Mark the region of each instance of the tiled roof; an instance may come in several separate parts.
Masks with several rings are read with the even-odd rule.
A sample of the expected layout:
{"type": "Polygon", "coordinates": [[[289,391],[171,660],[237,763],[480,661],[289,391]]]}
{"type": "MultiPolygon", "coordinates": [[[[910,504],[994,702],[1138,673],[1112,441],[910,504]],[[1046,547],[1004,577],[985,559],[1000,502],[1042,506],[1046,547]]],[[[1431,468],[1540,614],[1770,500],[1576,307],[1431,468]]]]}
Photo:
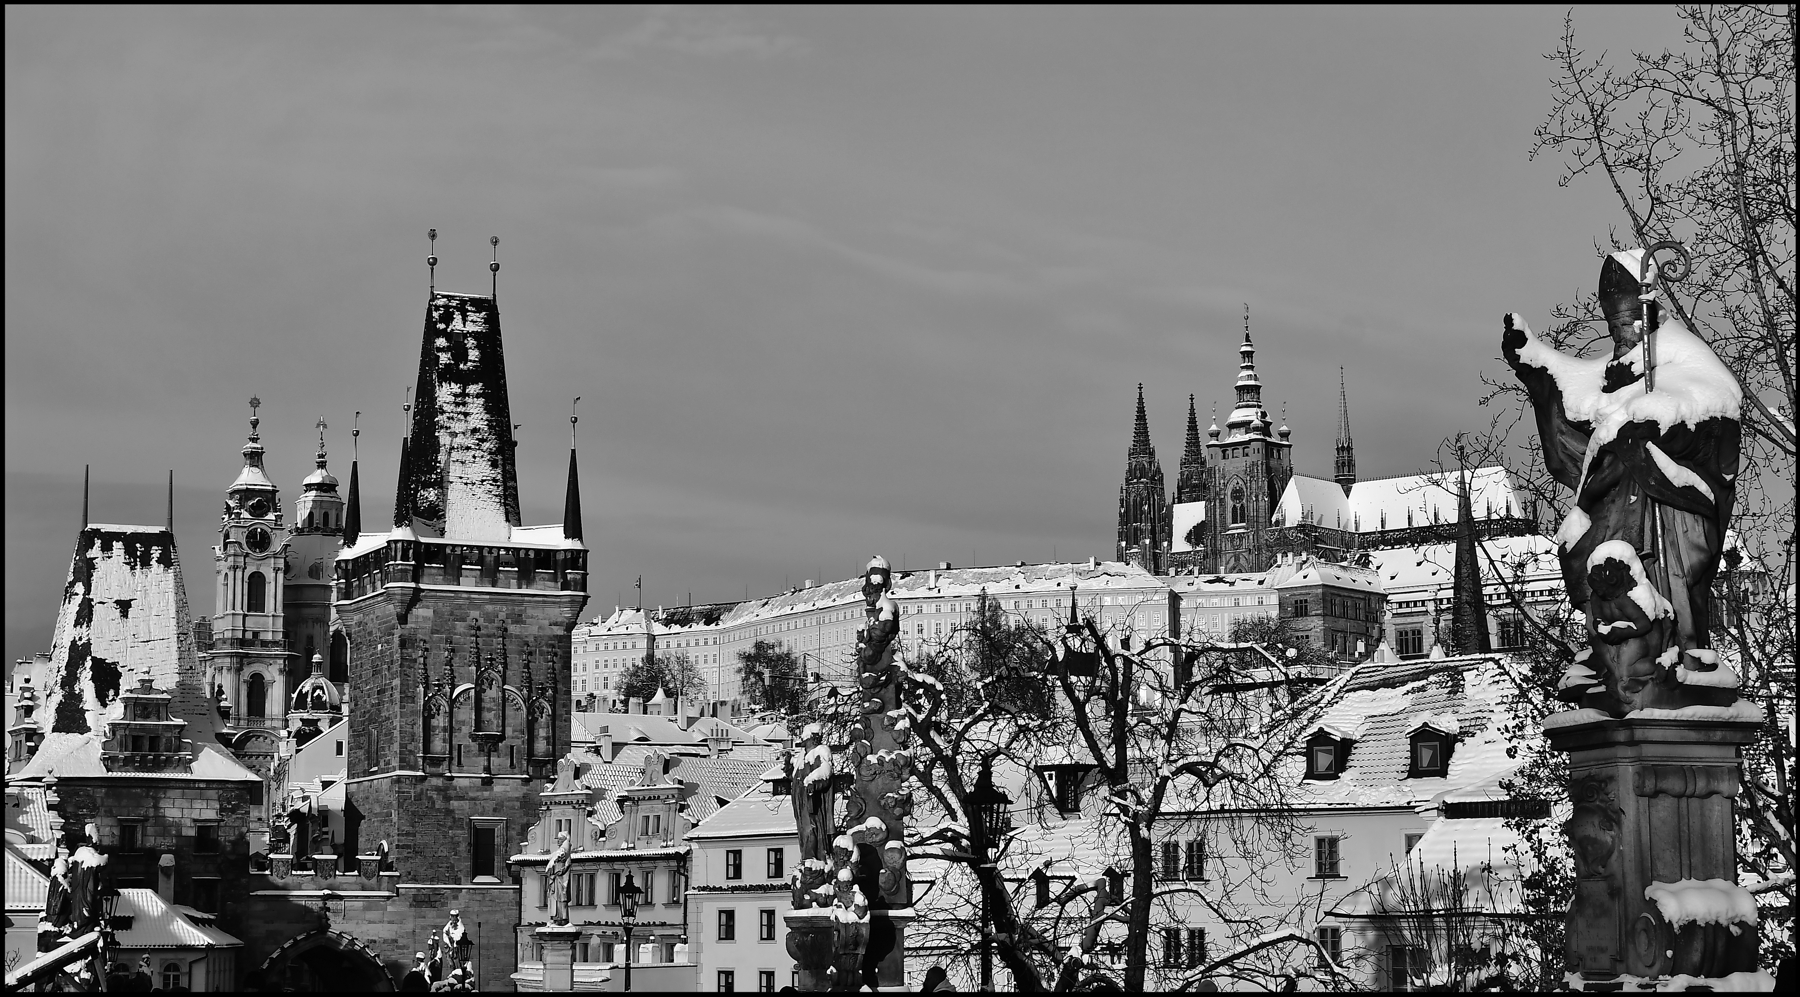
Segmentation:
{"type": "Polygon", "coordinates": [[[193,949],[242,947],[242,941],[212,925],[210,916],[191,909],[167,904],[154,890],[138,888],[121,889],[116,914],[132,916],[132,927],[116,932],[117,947],[124,949],[193,949]]]}
{"type": "MultiPolygon", "coordinates": [[[[1504,717],[1510,683],[1493,656],[1360,666],[1347,679],[1338,698],[1310,730],[1325,726],[1352,734],[1355,739],[1346,768],[1337,780],[1304,780],[1301,799],[1316,806],[1419,806],[1450,792],[1490,782],[1515,768],[1517,763],[1507,757],[1499,723],[1504,717]],[[1432,717],[1440,727],[1454,718],[1457,734],[1446,777],[1408,778],[1411,733],[1432,717]]],[[[1304,760],[1295,758],[1290,767],[1298,780],[1304,760]]]]}
{"type": "Polygon", "coordinates": [[[761,784],[760,777],[769,762],[738,751],[719,757],[672,752],[645,746],[626,746],[608,763],[595,755],[577,752],[574,757],[585,766],[578,783],[591,794],[596,819],[604,826],[610,826],[623,816],[616,803],[617,795],[639,779],[643,771],[645,757],[652,750],[661,750],[670,757],[669,776],[688,786],[685,802],[685,813],[692,823],[704,821],[720,808],[715,797],[734,799],[746,791],[761,784]]]}
{"type": "Polygon", "coordinates": [[[765,792],[756,792],[739,798],[718,809],[684,837],[690,840],[736,837],[798,835],[790,798],[772,796],[765,792]]]}
{"type": "Polygon", "coordinates": [[[8,840],[5,844],[5,905],[8,912],[31,911],[43,912],[48,893],[49,876],[20,848],[8,840]]]}

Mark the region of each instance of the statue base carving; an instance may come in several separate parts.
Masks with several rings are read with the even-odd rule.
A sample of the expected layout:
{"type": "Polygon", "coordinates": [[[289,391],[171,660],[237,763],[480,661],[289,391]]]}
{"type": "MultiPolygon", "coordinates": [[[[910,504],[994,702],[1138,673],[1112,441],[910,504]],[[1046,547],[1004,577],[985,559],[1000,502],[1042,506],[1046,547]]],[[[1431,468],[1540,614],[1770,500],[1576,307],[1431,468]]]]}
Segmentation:
{"type": "Polygon", "coordinates": [[[1605,719],[1545,729],[1553,748],[1570,753],[1570,789],[1574,810],[1563,830],[1569,839],[1577,879],[1568,921],[1566,963],[1572,985],[1617,990],[1616,977],[1663,978],[1681,974],[1712,979],[1757,970],[1757,927],[1747,922],[1670,924],[1666,903],[1672,892],[1701,891],[1715,898],[1715,907],[1749,899],[1736,886],[1736,848],[1732,804],[1739,790],[1739,750],[1755,738],[1759,724],[1747,722],[1629,719],[1605,719]]]}

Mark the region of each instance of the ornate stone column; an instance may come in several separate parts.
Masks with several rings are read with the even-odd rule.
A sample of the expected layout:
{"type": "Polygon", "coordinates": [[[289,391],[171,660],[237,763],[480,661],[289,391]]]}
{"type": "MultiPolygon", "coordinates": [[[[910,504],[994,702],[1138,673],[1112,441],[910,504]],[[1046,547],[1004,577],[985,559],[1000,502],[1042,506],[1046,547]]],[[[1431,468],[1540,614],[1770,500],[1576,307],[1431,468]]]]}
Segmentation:
{"type": "Polygon", "coordinates": [[[1570,753],[1573,816],[1565,826],[1575,858],[1576,889],[1568,920],[1567,953],[1569,971],[1587,985],[1614,981],[1617,977],[1664,978],[1680,974],[1712,979],[1757,969],[1758,929],[1730,911],[1750,899],[1737,889],[1733,799],[1739,791],[1739,750],[1756,737],[1757,722],[1584,718],[1580,712],[1555,716],[1546,731],[1554,748],[1570,753]],[[1695,913],[1713,916],[1708,923],[1672,923],[1695,913]]]}

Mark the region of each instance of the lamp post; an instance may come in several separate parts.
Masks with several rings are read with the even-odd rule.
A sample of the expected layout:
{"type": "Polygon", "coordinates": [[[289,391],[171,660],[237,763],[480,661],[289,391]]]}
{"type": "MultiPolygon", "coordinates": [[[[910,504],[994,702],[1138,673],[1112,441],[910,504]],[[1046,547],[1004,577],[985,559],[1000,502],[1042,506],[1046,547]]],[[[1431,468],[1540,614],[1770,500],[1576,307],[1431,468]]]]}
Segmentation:
{"type": "MultiPolygon", "coordinates": [[[[990,759],[984,763],[970,797],[970,805],[980,816],[984,832],[984,856],[989,860],[982,865],[998,873],[997,853],[1001,843],[1011,828],[1010,805],[1012,801],[1008,795],[993,785],[990,759]]],[[[984,882],[981,886],[981,977],[980,988],[982,992],[993,992],[993,970],[989,920],[990,916],[987,888],[984,882]]]]}
{"type": "Polygon", "coordinates": [[[637,911],[638,900],[642,893],[642,889],[636,886],[632,873],[627,872],[624,884],[620,888],[618,892],[621,909],[621,917],[626,949],[624,988],[626,992],[631,992],[632,937],[637,911]]]}

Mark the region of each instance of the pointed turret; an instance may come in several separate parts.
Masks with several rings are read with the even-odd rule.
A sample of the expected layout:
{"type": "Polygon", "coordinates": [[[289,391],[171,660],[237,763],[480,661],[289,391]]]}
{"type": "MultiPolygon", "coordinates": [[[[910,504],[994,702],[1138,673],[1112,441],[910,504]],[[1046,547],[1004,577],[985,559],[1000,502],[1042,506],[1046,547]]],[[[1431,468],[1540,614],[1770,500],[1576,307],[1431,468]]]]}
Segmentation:
{"type": "Polygon", "coordinates": [[[1459,470],[1461,476],[1456,530],[1451,631],[1452,652],[1461,654],[1489,652],[1492,648],[1488,632],[1486,611],[1467,474],[1459,470]]]}
{"type": "Polygon", "coordinates": [[[570,452],[563,524],[564,537],[568,540],[581,540],[583,536],[576,448],[572,446],[570,452]]]}
{"type": "Polygon", "coordinates": [[[1348,495],[1356,481],[1355,460],[1349,420],[1343,368],[1340,367],[1340,410],[1338,418],[1334,479],[1348,495]]]}
{"type": "Polygon", "coordinates": [[[358,460],[353,458],[350,473],[344,517],[343,540],[345,546],[353,546],[359,538],[361,527],[358,460]]]}
{"type": "Polygon", "coordinates": [[[411,507],[407,493],[411,480],[411,470],[410,437],[403,437],[400,456],[393,520],[392,524],[395,528],[410,527],[412,522],[411,507]]]}
{"type": "Polygon", "coordinates": [[[578,419],[572,409],[581,399],[578,395],[572,403],[571,423],[571,442],[563,526],[564,540],[577,541],[582,540],[582,529],[575,429],[578,419]]]}
{"type": "Polygon", "coordinates": [[[1175,492],[1172,503],[1177,505],[1204,500],[1204,478],[1206,463],[1197,418],[1194,395],[1190,394],[1190,401],[1185,442],[1175,492]]]}
{"type": "Polygon", "coordinates": [[[1139,382],[1132,444],[1128,455],[1133,460],[1145,458],[1154,459],[1154,452],[1149,435],[1142,383],[1139,382]]]}

